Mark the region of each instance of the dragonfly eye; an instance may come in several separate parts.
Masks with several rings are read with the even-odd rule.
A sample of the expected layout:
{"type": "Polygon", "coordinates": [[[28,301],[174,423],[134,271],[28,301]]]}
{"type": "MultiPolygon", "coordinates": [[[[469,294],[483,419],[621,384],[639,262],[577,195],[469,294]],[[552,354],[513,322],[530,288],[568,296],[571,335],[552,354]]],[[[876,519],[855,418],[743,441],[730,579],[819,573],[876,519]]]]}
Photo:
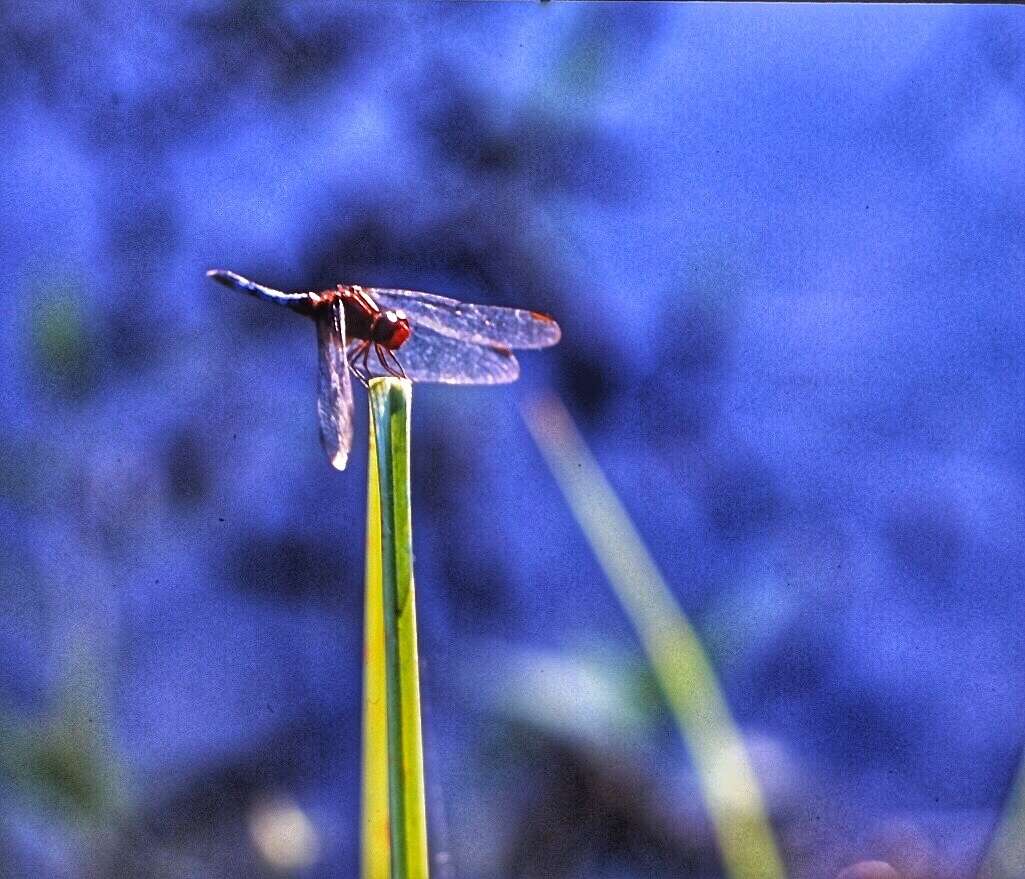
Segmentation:
{"type": "Polygon", "coordinates": [[[408,320],[403,312],[394,310],[387,310],[380,313],[374,326],[373,333],[375,340],[393,350],[402,345],[409,337],[411,333],[408,320]]]}

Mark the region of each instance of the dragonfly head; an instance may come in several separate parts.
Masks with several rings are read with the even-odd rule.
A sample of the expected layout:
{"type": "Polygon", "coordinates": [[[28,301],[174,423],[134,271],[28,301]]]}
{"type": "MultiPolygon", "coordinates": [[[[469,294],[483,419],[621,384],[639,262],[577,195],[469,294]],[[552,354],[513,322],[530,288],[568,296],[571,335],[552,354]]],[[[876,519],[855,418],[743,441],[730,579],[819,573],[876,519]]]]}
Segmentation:
{"type": "Polygon", "coordinates": [[[373,325],[372,332],[373,341],[378,343],[389,349],[394,350],[398,349],[411,335],[411,330],[408,319],[403,311],[389,309],[379,313],[373,325]]]}

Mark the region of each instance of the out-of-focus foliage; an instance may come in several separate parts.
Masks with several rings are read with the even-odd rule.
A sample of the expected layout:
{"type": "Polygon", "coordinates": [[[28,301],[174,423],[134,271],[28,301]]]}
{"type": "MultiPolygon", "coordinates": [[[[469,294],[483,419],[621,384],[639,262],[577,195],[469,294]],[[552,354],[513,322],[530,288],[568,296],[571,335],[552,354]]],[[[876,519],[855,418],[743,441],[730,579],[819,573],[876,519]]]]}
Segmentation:
{"type": "Polygon", "coordinates": [[[22,803],[60,816],[71,823],[94,829],[113,823],[124,807],[120,790],[118,760],[112,750],[94,680],[90,680],[90,673],[83,665],[58,696],[50,716],[27,718],[13,712],[0,721],[0,771],[22,803]]]}

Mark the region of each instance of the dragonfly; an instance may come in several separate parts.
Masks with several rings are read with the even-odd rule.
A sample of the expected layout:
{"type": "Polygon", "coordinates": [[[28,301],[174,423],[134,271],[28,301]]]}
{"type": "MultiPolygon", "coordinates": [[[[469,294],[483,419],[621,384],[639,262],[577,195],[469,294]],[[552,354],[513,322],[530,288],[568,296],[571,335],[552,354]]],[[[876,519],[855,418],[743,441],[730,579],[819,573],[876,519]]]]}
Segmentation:
{"type": "Polygon", "coordinates": [[[283,306],[315,320],[318,345],[318,419],[321,443],[333,467],[345,470],[353,441],[353,400],[350,374],[366,386],[374,375],[390,375],[418,382],[437,382],[449,384],[498,384],[516,381],[520,371],[513,349],[539,349],[556,344],[562,335],[558,323],[548,315],[526,309],[472,304],[433,294],[407,290],[341,284],[321,292],[285,292],[261,285],[228,270],[214,269],[207,272],[208,277],[228,287],[283,306]]]}

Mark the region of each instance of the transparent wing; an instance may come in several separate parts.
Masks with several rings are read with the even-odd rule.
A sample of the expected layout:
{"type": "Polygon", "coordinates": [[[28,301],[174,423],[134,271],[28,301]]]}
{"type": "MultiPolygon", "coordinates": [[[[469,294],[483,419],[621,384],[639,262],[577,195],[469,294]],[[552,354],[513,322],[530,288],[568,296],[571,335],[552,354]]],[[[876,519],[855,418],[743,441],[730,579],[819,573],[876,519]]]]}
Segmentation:
{"type": "Polygon", "coordinates": [[[255,283],[233,272],[225,270],[208,270],[207,276],[226,286],[249,294],[261,299],[281,304],[292,305],[303,302],[309,299],[309,293],[287,293],[255,283]]]}
{"type": "MultiPolygon", "coordinates": [[[[514,382],[520,374],[517,360],[509,350],[473,344],[440,334],[429,327],[419,324],[413,328],[411,338],[394,353],[407,377],[415,382],[436,382],[450,384],[496,384],[514,382]]],[[[371,374],[379,375],[387,374],[372,351],[367,361],[371,374]]]]}
{"type": "Polygon", "coordinates": [[[318,413],[321,443],[332,465],[339,470],[345,470],[353,438],[353,398],[347,361],[344,311],[341,301],[337,299],[330,307],[318,309],[315,315],[318,343],[319,376],[318,397],[318,413]]]}
{"type": "Polygon", "coordinates": [[[523,309],[471,304],[431,294],[413,291],[375,288],[368,288],[368,292],[380,307],[405,311],[414,327],[425,326],[443,335],[480,345],[513,349],[531,349],[547,347],[558,342],[562,333],[557,323],[547,315],[523,309]]]}

